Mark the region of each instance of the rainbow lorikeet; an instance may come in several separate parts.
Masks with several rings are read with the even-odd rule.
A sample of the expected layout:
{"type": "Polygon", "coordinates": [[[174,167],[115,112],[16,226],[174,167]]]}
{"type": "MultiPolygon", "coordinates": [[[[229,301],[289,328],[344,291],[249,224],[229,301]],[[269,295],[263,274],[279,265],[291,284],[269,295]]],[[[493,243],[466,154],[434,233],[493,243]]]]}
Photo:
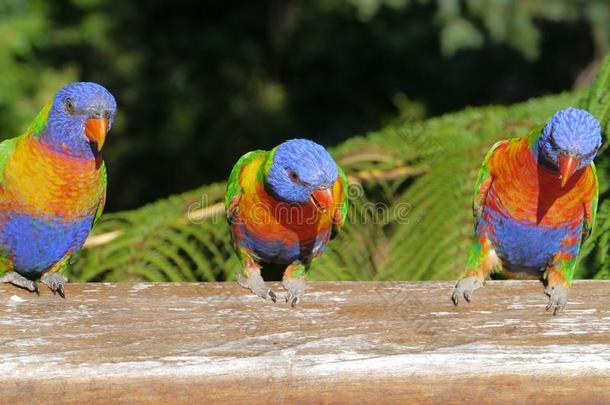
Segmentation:
{"type": "Polygon", "coordinates": [[[238,283],[265,299],[277,300],[274,292],[265,287],[261,272],[262,265],[270,263],[285,265],[282,284],[287,291],[286,300],[294,307],[302,298],[306,286],[305,275],[313,259],[321,255],[327,244],[339,231],[345,220],[347,209],[347,180],[342,170],[323,147],[307,139],[295,139],[284,142],[270,151],[253,151],[242,156],[232,170],[228,183],[225,204],[234,247],[243,264],[243,271],[237,275],[238,283]]]}
{"type": "Polygon", "coordinates": [[[67,280],[61,273],[67,266],[71,256],[81,248],[91,229],[100,216],[105,202],[106,184],[106,169],[101,157],[101,150],[108,132],[112,125],[116,109],[115,99],[104,87],[94,83],[83,82],[70,84],[60,89],[42,109],[25,134],[2,142],[0,149],[0,281],[38,292],[36,281],[37,277],[53,291],[64,297],[64,284],[67,280]]]}
{"type": "Polygon", "coordinates": [[[525,274],[542,276],[545,281],[545,292],[549,297],[548,307],[555,315],[565,307],[580,247],[592,232],[598,203],[598,181],[593,161],[602,141],[600,124],[589,112],[580,109],[568,108],[556,113],[543,128],[534,129],[528,136],[497,142],[488,152],[477,177],[473,203],[475,230],[464,278],[457,283],[451,297],[456,306],[461,296],[469,302],[474,291],[481,287],[486,277],[494,270],[503,268],[511,275],[525,274]]]}

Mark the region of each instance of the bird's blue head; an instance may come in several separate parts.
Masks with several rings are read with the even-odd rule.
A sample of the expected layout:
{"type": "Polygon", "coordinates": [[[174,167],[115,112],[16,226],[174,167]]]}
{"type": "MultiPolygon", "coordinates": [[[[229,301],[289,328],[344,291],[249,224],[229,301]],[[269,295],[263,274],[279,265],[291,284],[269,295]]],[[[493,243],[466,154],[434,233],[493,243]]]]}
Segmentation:
{"type": "Polygon", "coordinates": [[[539,140],[539,150],[545,160],[559,170],[561,177],[561,185],[565,185],[572,174],[590,164],[593,160],[602,142],[600,123],[595,117],[585,110],[570,107],[555,113],[544,128],[539,140]]]}
{"type": "Polygon", "coordinates": [[[332,187],[338,176],[338,171],[336,163],[324,147],[312,141],[304,139],[293,139],[280,144],[272,153],[266,165],[266,185],[273,195],[285,202],[295,204],[303,204],[310,203],[321,212],[329,211],[332,206],[332,187]]]}
{"type": "Polygon", "coordinates": [[[116,101],[109,91],[100,85],[90,82],[77,82],[65,86],[58,91],[51,102],[46,121],[41,129],[40,138],[55,149],[73,156],[84,157],[98,157],[106,138],[108,132],[112,126],[116,109],[116,101]]]}

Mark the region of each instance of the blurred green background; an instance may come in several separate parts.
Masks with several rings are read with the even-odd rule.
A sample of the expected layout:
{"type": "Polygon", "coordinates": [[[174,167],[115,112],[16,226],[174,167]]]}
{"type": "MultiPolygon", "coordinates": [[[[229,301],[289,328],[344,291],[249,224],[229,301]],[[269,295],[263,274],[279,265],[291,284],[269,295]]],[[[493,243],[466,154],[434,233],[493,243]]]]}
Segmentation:
{"type": "MultiPolygon", "coordinates": [[[[0,0],[0,138],[12,137],[24,130],[42,105],[60,86],[75,80],[99,81],[116,96],[120,110],[104,151],[109,173],[107,214],[94,232],[97,238],[77,260],[70,277],[81,280],[230,280],[239,266],[231,250],[220,204],[226,178],[233,164],[245,151],[270,148],[287,138],[307,137],[329,146],[356,189],[351,206],[352,222],[312,271],[312,279],[408,279],[455,278],[463,266],[471,230],[469,203],[474,174],[486,150],[495,140],[518,135],[544,122],[559,108],[575,105],[591,109],[601,119],[607,116],[607,81],[602,74],[596,91],[589,89],[610,46],[610,3],[605,0],[289,0],[243,1],[0,0]],[[371,216],[370,203],[390,207],[381,219],[371,216]],[[407,218],[398,218],[392,207],[410,206],[407,218]],[[563,92],[511,107],[496,107],[563,92]]],[[[599,219],[602,223],[585,253],[579,277],[609,277],[608,242],[610,235],[610,207],[601,204],[599,219]]],[[[604,193],[608,163],[599,161],[604,193]]]]}
{"type": "Polygon", "coordinates": [[[110,177],[107,211],[136,208],[147,202],[227,177],[233,163],[247,150],[270,147],[291,137],[310,137],[329,146],[378,128],[393,120],[411,120],[461,109],[466,105],[507,104],[537,96],[567,90],[590,82],[590,72],[609,47],[610,11],[609,1],[411,0],[126,1],[118,0],[0,0],[0,137],[11,137],[23,131],[40,107],[62,84],[79,79],[100,82],[117,97],[120,112],[104,153],[110,177]]]}

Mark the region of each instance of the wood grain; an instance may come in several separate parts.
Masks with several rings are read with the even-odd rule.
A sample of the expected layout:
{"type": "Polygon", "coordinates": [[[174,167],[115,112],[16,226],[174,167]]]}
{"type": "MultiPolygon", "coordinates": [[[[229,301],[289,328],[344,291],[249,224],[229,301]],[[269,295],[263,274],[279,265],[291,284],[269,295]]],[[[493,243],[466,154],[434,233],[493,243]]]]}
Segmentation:
{"type": "Polygon", "coordinates": [[[69,284],[65,301],[44,289],[40,297],[10,286],[0,286],[0,298],[5,308],[0,320],[0,403],[91,404],[295,403],[299,404],[384,403],[483,404],[487,403],[544,404],[609,404],[610,396],[610,281],[576,281],[566,310],[556,318],[545,311],[546,298],[539,283],[528,281],[497,281],[476,292],[474,302],[454,308],[449,299],[452,282],[388,283],[330,282],[311,283],[304,302],[295,310],[283,303],[265,302],[232,283],[166,284],[69,284]]]}

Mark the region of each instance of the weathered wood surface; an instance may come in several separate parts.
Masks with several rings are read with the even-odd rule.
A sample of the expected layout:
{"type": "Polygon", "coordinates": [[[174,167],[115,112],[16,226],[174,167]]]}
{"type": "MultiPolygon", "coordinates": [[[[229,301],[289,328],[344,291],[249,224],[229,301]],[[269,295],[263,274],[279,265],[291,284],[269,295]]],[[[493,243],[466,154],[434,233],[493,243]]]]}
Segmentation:
{"type": "Polygon", "coordinates": [[[69,284],[64,300],[43,289],[40,297],[9,286],[0,286],[0,299],[5,306],[0,322],[0,404],[36,403],[57,404],[226,403],[414,403],[471,404],[498,403],[609,404],[610,400],[610,282],[576,282],[567,309],[556,318],[544,310],[547,301],[539,283],[523,281],[491,282],[476,294],[474,303],[456,308],[450,303],[451,282],[402,283],[311,283],[304,302],[296,310],[283,303],[264,302],[231,283],[171,284],[69,284]]]}

